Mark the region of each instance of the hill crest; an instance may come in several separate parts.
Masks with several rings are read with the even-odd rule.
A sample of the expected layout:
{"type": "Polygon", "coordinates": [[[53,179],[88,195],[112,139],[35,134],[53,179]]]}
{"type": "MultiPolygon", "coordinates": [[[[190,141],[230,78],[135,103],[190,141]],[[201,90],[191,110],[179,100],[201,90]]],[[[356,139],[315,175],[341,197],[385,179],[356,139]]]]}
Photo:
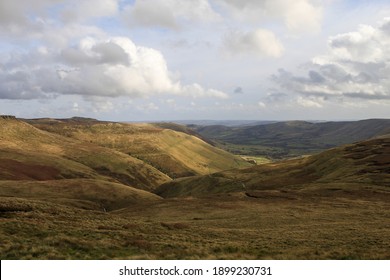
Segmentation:
{"type": "Polygon", "coordinates": [[[146,163],[140,160],[120,152],[91,143],[67,137],[41,130],[25,122],[16,119],[11,121],[0,119],[0,157],[3,163],[7,162],[12,164],[2,164],[0,167],[0,179],[13,179],[22,180],[31,179],[36,180],[81,178],[85,178],[114,181],[137,188],[147,190],[151,190],[160,184],[169,180],[169,177],[146,163]],[[35,170],[31,173],[29,170],[35,170]]]}
{"type": "Polygon", "coordinates": [[[81,141],[91,143],[121,152],[141,160],[153,166],[162,172],[173,178],[196,175],[207,174],[237,167],[246,167],[251,166],[246,161],[223,150],[215,147],[211,145],[204,140],[199,138],[196,134],[187,128],[176,124],[148,124],[140,123],[134,124],[110,122],[81,123],[64,121],[47,123],[40,121],[30,120],[29,123],[42,130],[57,134],[81,141]]]}

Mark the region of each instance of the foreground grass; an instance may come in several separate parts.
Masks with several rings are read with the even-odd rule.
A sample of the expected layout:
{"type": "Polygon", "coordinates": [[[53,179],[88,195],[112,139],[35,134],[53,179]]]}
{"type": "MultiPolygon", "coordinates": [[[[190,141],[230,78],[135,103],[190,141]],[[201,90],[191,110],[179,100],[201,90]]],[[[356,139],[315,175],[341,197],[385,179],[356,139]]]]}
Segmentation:
{"type": "Polygon", "coordinates": [[[307,195],[302,195],[297,198],[272,196],[256,198],[250,198],[241,193],[197,199],[191,198],[165,200],[123,209],[107,213],[89,210],[84,210],[36,200],[10,198],[0,197],[0,259],[390,259],[390,213],[389,194],[364,198],[348,194],[323,197],[307,195]]]}

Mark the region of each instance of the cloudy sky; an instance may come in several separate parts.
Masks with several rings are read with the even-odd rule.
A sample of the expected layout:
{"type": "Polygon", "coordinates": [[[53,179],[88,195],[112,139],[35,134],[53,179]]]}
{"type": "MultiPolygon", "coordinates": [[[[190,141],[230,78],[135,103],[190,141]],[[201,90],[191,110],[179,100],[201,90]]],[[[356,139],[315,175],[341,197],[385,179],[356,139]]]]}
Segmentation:
{"type": "Polygon", "coordinates": [[[229,119],[285,120],[289,119],[334,120],[377,118],[390,118],[390,2],[384,0],[134,0],[0,0],[0,114],[10,114],[25,118],[82,116],[108,120],[133,121],[150,120],[229,119]]]}

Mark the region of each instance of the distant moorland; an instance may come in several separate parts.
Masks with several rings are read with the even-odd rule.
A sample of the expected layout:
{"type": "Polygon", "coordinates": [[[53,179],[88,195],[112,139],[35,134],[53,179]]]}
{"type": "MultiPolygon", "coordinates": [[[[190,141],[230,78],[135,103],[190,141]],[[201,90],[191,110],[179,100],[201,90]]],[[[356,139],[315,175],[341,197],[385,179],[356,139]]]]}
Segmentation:
{"type": "Polygon", "coordinates": [[[247,123],[243,125],[236,126],[228,123],[230,125],[188,125],[188,127],[194,130],[204,137],[213,141],[219,147],[236,154],[253,155],[265,156],[274,159],[279,159],[316,153],[337,146],[365,140],[377,136],[390,134],[390,120],[386,119],[371,119],[360,121],[326,122],[316,122],[294,121],[279,122],[256,124],[247,123]]]}

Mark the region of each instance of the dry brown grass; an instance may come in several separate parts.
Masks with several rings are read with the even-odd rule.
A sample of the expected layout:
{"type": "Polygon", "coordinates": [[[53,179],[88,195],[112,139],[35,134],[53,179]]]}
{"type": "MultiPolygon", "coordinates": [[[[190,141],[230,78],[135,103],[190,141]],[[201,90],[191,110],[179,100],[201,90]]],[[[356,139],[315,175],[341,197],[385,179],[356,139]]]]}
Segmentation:
{"type": "Polygon", "coordinates": [[[322,197],[306,195],[296,200],[289,200],[278,197],[268,198],[250,198],[241,193],[231,195],[217,196],[200,199],[175,199],[135,206],[109,213],[89,211],[36,201],[7,198],[0,198],[0,204],[16,202],[15,210],[20,203],[30,206],[31,211],[1,212],[0,217],[1,227],[0,236],[3,241],[0,245],[1,259],[248,259],[390,259],[390,196],[364,197],[337,194],[331,197],[322,197]]]}
{"type": "Polygon", "coordinates": [[[40,180],[85,178],[119,182],[140,189],[151,190],[162,183],[171,180],[168,176],[146,163],[126,154],[88,142],[85,142],[40,130],[24,122],[17,120],[0,120],[0,180],[40,180]]]}
{"type": "MultiPolygon", "coordinates": [[[[76,177],[42,181],[36,180],[3,180],[8,176],[15,175],[18,168],[8,168],[7,164],[0,165],[0,217],[0,259],[390,259],[390,241],[389,138],[384,138],[332,150],[309,158],[293,160],[238,170],[230,170],[210,175],[178,180],[171,185],[165,185],[164,193],[171,191],[169,199],[162,199],[150,193],[119,184],[118,180],[127,174],[147,186],[158,181],[153,170],[140,168],[143,163],[116,151],[71,139],[40,132],[26,125],[19,126],[11,124],[0,137],[1,158],[20,162],[24,165],[47,166],[60,170],[60,174],[72,174],[76,177]],[[34,151],[34,142],[62,147],[61,151],[51,150],[54,154],[45,155],[43,150],[34,151]],[[12,136],[23,143],[25,150],[12,146],[12,136]],[[31,134],[31,145],[22,139],[31,134]]],[[[162,130],[152,130],[147,133],[158,134],[162,130]]],[[[111,126],[121,129],[122,125],[110,124],[107,129],[111,126]]]]}
{"type": "Polygon", "coordinates": [[[161,197],[148,192],[120,184],[111,182],[87,179],[66,179],[62,180],[38,181],[8,181],[0,180],[0,196],[7,197],[15,197],[30,199],[39,200],[91,210],[110,211],[130,206],[130,205],[152,201],[161,200],[161,197]]]}
{"type": "Polygon", "coordinates": [[[140,159],[153,166],[159,170],[173,178],[210,173],[233,168],[251,166],[246,161],[239,157],[217,148],[194,136],[186,133],[169,129],[163,129],[158,125],[146,124],[105,123],[101,122],[91,123],[63,122],[49,122],[49,124],[41,121],[31,121],[29,122],[41,129],[83,141],[92,143],[122,152],[140,159]]]}

